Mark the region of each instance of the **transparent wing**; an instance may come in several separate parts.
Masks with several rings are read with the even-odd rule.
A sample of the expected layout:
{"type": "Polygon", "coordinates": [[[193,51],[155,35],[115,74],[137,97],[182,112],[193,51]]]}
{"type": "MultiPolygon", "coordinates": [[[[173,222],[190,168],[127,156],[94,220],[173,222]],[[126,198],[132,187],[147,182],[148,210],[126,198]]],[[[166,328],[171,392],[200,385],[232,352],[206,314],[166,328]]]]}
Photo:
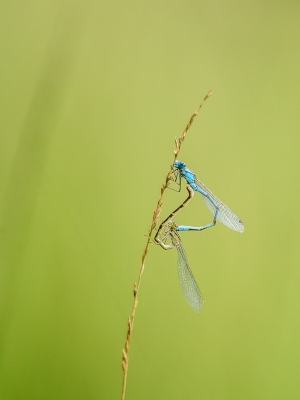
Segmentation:
{"type": "MultiPolygon", "coordinates": [[[[237,215],[235,214],[221,201],[200,181],[195,177],[195,184],[201,189],[207,193],[215,202],[219,208],[219,212],[217,220],[218,220],[225,225],[230,228],[234,230],[242,233],[244,230],[244,225],[237,215]]],[[[201,194],[203,200],[205,204],[212,214],[215,214],[216,210],[215,206],[212,203],[208,198],[201,194]]]]}
{"type": "Polygon", "coordinates": [[[191,270],[188,264],[187,257],[183,248],[181,242],[177,242],[176,247],[178,251],[178,272],[180,284],[187,301],[190,305],[196,312],[200,312],[204,304],[204,300],[191,270]]]}

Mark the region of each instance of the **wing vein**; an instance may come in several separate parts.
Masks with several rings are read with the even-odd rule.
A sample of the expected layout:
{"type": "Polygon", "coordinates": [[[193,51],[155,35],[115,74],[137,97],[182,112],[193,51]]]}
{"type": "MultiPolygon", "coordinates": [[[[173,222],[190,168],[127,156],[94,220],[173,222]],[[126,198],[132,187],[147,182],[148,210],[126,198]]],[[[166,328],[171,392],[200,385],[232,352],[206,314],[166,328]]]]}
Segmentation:
{"type": "Polygon", "coordinates": [[[190,305],[196,312],[200,312],[204,304],[204,300],[201,293],[196,281],[190,268],[188,262],[186,254],[180,241],[176,245],[178,252],[178,273],[180,284],[184,294],[187,301],[190,305]]]}
{"type": "MultiPolygon", "coordinates": [[[[207,193],[214,201],[217,205],[219,209],[218,220],[225,225],[230,228],[241,233],[244,231],[244,225],[240,218],[235,214],[220,200],[200,181],[196,177],[195,183],[198,187],[207,193]]],[[[205,196],[201,194],[203,200],[205,204],[211,213],[215,215],[216,209],[212,202],[205,196]]]]}

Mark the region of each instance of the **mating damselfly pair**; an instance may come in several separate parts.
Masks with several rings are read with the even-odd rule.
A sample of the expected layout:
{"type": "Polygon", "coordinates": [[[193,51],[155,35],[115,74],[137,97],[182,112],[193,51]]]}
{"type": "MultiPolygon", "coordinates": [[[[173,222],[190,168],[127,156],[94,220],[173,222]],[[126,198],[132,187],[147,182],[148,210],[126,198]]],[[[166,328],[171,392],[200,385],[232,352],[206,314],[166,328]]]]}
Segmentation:
{"type": "Polygon", "coordinates": [[[242,221],[199,180],[193,172],[187,168],[185,163],[177,160],[173,164],[172,180],[178,184],[180,192],[182,178],[186,179],[188,195],[187,199],[161,223],[154,238],[154,242],[166,250],[176,247],[178,254],[178,270],[179,280],[184,294],[189,304],[196,312],[200,312],[204,304],[204,300],[196,281],[190,268],[186,254],[182,245],[182,241],[179,232],[188,231],[201,231],[214,226],[218,220],[228,227],[240,233],[244,232],[244,225],[242,221]],[[214,216],[212,223],[200,227],[190,226],[179,226],[171,220],[192,200],[195,191],[199,192],[205,204],[209,210],[214,216]]]}

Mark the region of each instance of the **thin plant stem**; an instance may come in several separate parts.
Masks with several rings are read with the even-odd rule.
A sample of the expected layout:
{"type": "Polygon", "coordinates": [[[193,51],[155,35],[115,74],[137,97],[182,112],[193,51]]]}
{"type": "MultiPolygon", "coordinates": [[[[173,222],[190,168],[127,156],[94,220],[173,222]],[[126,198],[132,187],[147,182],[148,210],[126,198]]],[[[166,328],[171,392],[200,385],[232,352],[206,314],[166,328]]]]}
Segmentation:
{"type": "MultiPolygon", "coordinates": [[[[132,311],[131,315],[128,319],[128,324],[125,346],[123,350],[122,363],[123,374],[122,395],[121,400],[125,399],[128,370],[129,355],[134,323],[135,316],[138,303],[138,297],[141,281],[145,266],[145,262],[148,252],[152,234],[159,220],[162,209],[164,193],[172,177],[172,167],[171,167],[161,188],[161,193],[152,217],[152,221],[149,229],[145,248],[144,249],[142,257],[142,263],[137,283],[134,283],[134,288],[133,293],[134,299],[132,311]]],[[[209,91],[198,108],[191,117],[185,129],[179,139],[175,139],[175,144],[174,157],[172,165],[173,165],[180,152],[188,131],[192,124],[195,117],[197,116],[206,100],[212,95],[212,91],[209,91]]]]}

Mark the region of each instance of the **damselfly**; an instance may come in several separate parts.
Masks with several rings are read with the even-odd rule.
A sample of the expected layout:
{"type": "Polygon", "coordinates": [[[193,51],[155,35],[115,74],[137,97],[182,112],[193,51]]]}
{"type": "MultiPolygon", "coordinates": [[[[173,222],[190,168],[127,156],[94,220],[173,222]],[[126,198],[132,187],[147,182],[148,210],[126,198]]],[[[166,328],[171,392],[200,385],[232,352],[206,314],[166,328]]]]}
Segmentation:
{"type": "Polygon", "coordinates": [[[178,254],[178,264],[177,262],[179,280],[180,284],[187,301],[196,312],[200,312],[204,305],[204,301],[201,293],[196,281],[190,268],[186,254],[182,244],[181,238],[178,232],[186,229],[181,229],[182,227],[173,222],[172,218],[182,210],[187,205],[194,195],[192,188],[188,184],[187,188],[189,195],[187,199],[173,212],[162,222],[154,238],[154,242],[160,245],[163,249],[168,250],[176,247],[178,254]]]}
{"type": "Polygon", "coordinates": [[[200,231],[214,226],[218,220],[219,221],[228,227],[240,233],[244,232],[244,225],[237,215],[236,215],[221,201],[200,181],[197,178],[193,171],[189,170],[184,162],[176,160],[174,163],[174,170],[173,172],[174,176],[174,180],[179,186],[179,192],[181,188],[181,178],[185,179],[192,189],[199,192],[205,204],[209,210],[214,216],[213,222],[202,227],[181,227],[180,231],[181,230],[196,230],[200,231]]]}

